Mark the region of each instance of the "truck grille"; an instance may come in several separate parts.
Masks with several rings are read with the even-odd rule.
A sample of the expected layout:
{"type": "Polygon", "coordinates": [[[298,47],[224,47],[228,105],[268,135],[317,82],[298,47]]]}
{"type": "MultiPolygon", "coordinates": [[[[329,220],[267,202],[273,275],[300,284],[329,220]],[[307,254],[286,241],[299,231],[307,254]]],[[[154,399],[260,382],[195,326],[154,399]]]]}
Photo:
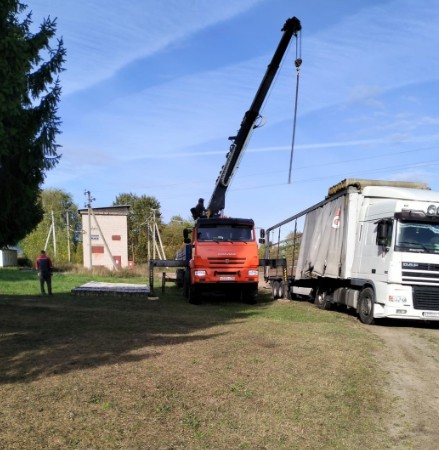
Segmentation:
{"type": "Polygon", "coordinates": [[[439,265],[437,264],[420,263],[410,262],[402,262],[402,282],[406,284],[416,285],[433,286],[439,286],[439,265]]]}
{"type": "Polygon", "coordinates": [[[222,257],[210,257],[212,258],[208,258],[208,263],[210,267],[223,268],[231,267],[230,268],[240,267],[244,264],[246,259],[244,258],[240,258],[232,257],[228,258],[222,257]]]}
{"type": "Polygon", "coordinates": [[[439,287],[431,286],[413,286],[413,301],[415,309],[426,310],[430,310],[439,311],[439,287]]]}

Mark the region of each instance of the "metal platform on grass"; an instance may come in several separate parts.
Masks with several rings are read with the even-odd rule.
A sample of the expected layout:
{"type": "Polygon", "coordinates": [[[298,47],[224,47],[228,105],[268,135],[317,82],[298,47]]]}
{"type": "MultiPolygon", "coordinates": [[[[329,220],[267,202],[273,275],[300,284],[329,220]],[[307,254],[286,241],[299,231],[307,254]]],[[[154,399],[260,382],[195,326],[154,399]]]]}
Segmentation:
{"type": "Polygon", "coordinates": [[[144,285],[123,283],[115,283],[99,282],[91,281],[79,287],[77,287],[71,290],[71,293],[75,295],[111,295],[134,296],[146,296],[150,295],[150,290],[148,285],[144,285]]]}

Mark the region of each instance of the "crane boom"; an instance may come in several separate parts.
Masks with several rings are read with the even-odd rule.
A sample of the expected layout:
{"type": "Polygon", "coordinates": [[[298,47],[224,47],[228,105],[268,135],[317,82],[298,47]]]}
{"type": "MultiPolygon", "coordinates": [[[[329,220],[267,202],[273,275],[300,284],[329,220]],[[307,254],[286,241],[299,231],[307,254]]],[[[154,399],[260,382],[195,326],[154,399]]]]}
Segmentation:
{"type": "Polygon", "coordinates": [[[292,37],[297,35],[301,28],[301,22],[295,17],[287,19],[282,29],[283,34],[281,39],[263,78],[249,110],[245,113],[239,129],[236,135],[228,138],[233,141],[226,156],[227,159],[216,181],[216,184],[211,198],[207,207],[207,217],[217,217],[225,207],[225,195],[231,180],[245,149],[251,135],[253,129],[257,127],[257,121],[260,116],[260,110],[269,90],[292,37]]]}

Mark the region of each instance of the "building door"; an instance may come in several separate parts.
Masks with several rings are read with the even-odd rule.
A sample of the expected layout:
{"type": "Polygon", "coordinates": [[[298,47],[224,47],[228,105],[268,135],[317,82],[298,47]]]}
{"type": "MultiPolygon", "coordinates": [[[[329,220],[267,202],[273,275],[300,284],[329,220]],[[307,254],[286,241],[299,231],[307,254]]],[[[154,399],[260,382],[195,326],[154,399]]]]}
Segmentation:
{"type": "Polygon", "coordinates": [[[113,258],[118,268],[121,268],[121,256],[113,256],[113,258]]]}

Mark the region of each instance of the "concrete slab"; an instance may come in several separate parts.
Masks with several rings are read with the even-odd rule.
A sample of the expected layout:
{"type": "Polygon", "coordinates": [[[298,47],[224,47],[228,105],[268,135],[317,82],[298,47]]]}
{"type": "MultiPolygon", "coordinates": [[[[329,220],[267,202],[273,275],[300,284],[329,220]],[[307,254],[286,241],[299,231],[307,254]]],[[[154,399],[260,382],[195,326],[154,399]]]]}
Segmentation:
{"type": "Polygon", "coordinates": [[[75,295],[126,295],[147,296],[151,293],[148,285],[133,284],[123,283],[116,283],[100,282],[92,281],[80,286],[75,288],[71,290],[71,293],[75,295]]]}

